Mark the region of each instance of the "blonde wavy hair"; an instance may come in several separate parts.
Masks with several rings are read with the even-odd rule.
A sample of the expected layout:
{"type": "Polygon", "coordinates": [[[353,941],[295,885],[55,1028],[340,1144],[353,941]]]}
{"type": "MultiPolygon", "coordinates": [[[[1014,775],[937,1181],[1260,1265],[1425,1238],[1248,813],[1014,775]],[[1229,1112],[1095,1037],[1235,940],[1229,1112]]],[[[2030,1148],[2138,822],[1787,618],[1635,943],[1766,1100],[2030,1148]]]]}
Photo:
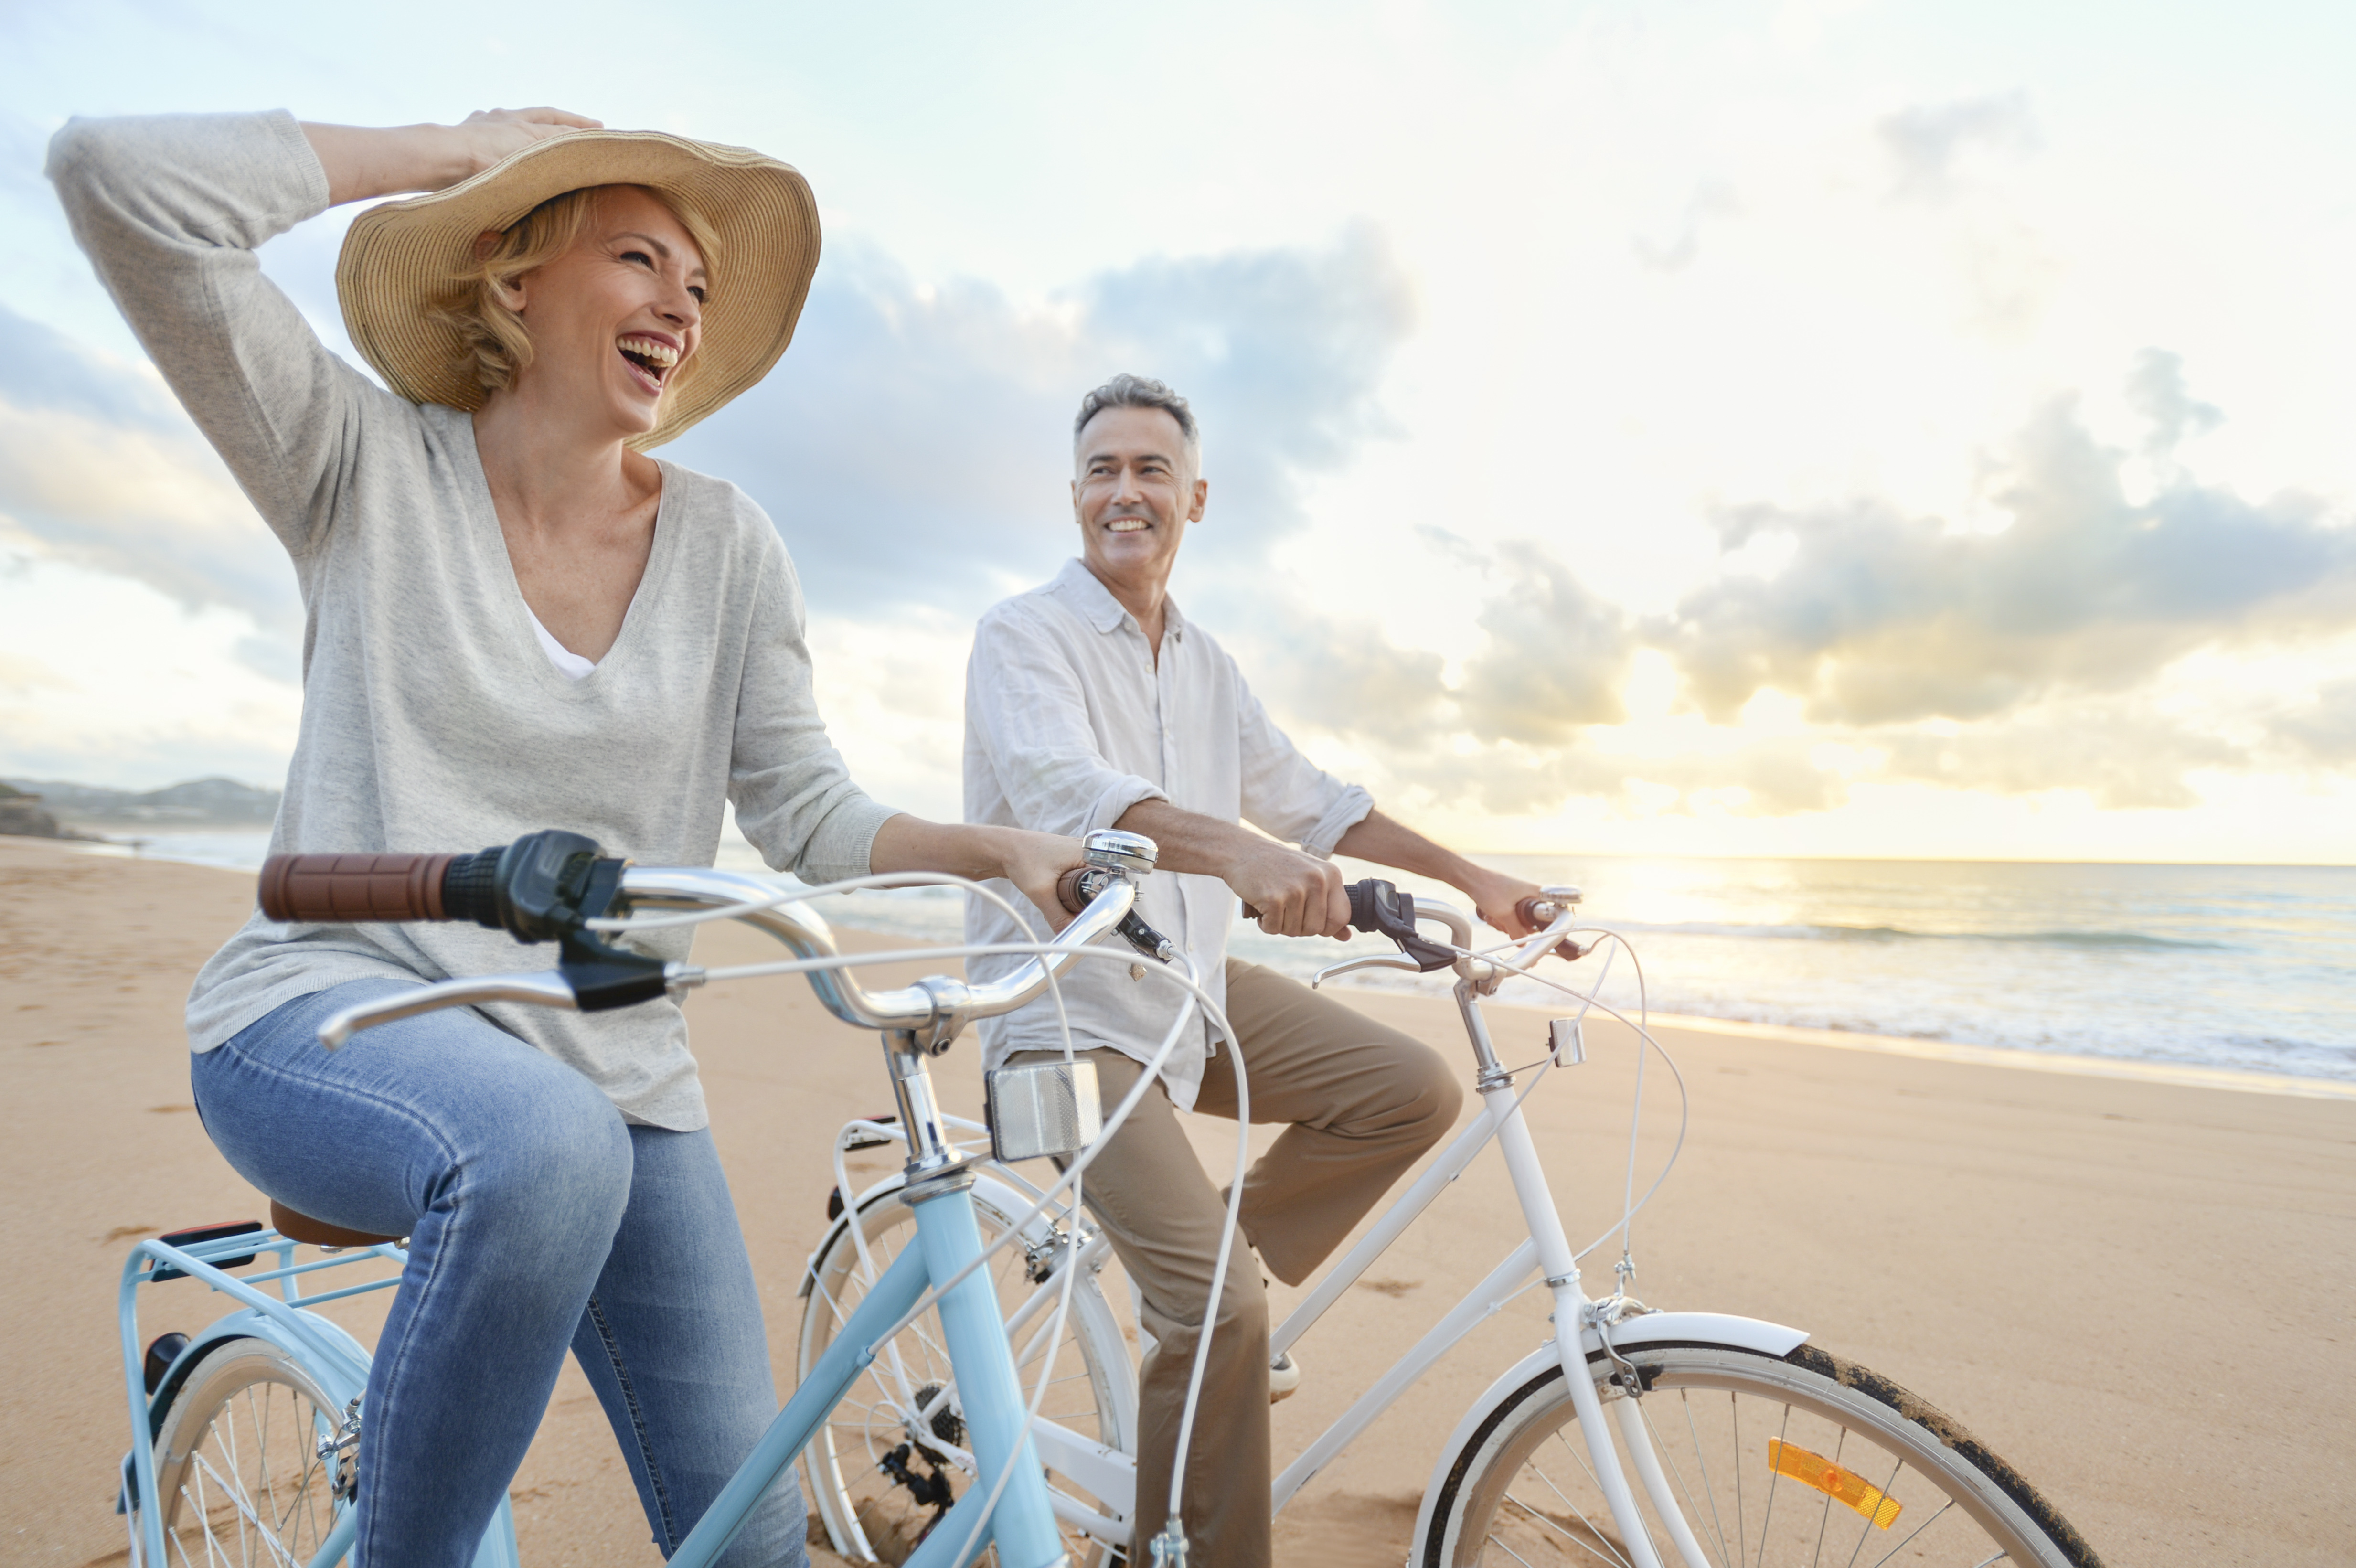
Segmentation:
{"type": "MultiPolygon", "coordinates": [[[[542,202],[499,233],[498,241],[451,279],[446,298],[432,309],[434,317],[460,333],[473,363],[473,377],[487,392],[507,389],[533,359],[533,344],[521,317],[500,299],[501,288],[511,288],[525,274],[563,255],[576,243],[605,192],[637,188],[654,198],[681,224],[701,252],[708,275],[716,275],[721,266],[716,232],[701,215],[665,191],[649,187],[602,186],[573,189],[542,202]]],[[[681,383],[695,371],[700,355],[680,365],[666,383],[666,392],[681,383]]]]}

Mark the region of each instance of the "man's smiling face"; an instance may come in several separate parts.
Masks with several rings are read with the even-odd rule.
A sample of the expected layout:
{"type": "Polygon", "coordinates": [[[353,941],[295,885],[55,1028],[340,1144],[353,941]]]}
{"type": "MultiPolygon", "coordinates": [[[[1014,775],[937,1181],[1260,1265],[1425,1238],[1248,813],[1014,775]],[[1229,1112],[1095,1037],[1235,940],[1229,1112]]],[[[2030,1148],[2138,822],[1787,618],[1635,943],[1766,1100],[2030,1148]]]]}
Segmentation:
{"type": "Polygon", "coordinates": [[[1086,564],[1101,581],[1113,585],[1159,587],[1167,579],[1188,523],[1203,516],[1207,486],[1194,471],[1195,465],[1176,419],[1163,409],[1118,406],[1102,409],[1086,425],[1077,443],[1073,496],[1086,564]]]}

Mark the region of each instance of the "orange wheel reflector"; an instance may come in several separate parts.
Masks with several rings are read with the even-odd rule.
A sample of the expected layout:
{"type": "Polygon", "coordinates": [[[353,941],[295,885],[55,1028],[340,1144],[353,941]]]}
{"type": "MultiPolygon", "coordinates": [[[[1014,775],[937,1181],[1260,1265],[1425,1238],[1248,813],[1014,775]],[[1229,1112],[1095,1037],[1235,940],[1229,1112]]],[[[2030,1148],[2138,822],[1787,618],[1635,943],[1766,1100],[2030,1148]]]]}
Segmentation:
{"type": "Polygon", "coordinates": [[[1901,1513],[1902,1506],[1857,1474],[1807,1450],[1771,1438],[1768,1444],[1771,1469],[1828,1495],[1886,1531],[1901,1513]]]}

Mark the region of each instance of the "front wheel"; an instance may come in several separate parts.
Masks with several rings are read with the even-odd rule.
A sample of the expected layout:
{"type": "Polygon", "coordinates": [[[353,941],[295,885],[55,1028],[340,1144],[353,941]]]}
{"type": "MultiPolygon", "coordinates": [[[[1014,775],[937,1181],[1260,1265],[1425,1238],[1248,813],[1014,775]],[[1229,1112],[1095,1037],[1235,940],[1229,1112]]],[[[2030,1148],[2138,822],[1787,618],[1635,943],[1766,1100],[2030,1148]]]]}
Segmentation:
{"type": "MultiPolygon", "coordinates": [[[[883,1347],[803,1453],[816,1513],[835,1552],[856,1562],[901,1563],[971,1479],[974,1466],[964,1445],[963,1412],[937,1311],[928,1311],[883,1347]]],[[[1134,1426],[1134,1391],[1125,1339],[1092,1271],[1076,1279],[1070,1314],[1055,1344],[1045,1342],[1053,1318],[1041,1303],[1013,1340],[1017,1371],[1026,1399],[1045,1368],[1050,1388],[1040,1415],[1090,1443],[1129,1453],[1134,1426]]],[[[807,1379],[875,1279],[915,1240],[915,1215],[897,1189],[872,1198],[854,1217],[869,1254],[863,1266],[848,1221],[837,1227],[813,1262],[798,1348],[797,1381],[807,1379]]],[[[1050,1463],[1048,1483],[1075,1568],[1104,1568],[1119,1559],[1129,1531],[1114,1509],[1050,1463]]],[[[1003,1313],[1011,1319],[1036,1295],[1056,1290],[1039,1267],[1066,1233],[1034,1219],[1028,1240],[1001,1252],[991,1267],[1003,1313]]],[[[1026,1206],[1012,1190],[985,1180],[972,1193],[977,1225],[985,1247],[1004,1234],[1026,1206]]]]}
{"type": "MultiPolygon", "coordinates": [[[[1783,1358],[1722,1345],[1689,1344],[1626,1349],[1645,1391],[1635,1407],[1674,1498],[1711,1568],[1879,1568],[1879,1564],[1968,1568],[2004,1563],[2049,1568],[2101,1568],[2094,1552],[2027,1481],[1947,1417],[1870,1370],[1804,1344],[1783,1358]]],[[[1419,1568],[1457,1568],[1472,1564],[1633,1564],[1636,1562],[1604,1504],[1558,1363],[1509,1394],[1467,1440],[1448,1466],[1412,1562],[1419,1568]]],[[[1637,1502],[1663,1564],[1682,1559],[1640,1487],[1637,1502]]],[[[1603,1379],[1613,1369],[1600,1356],[1590,1366],[1608,1402],[1627,1397],[1603,1379]]]]}
{"type": "Polygon", "coordinates": [[[333,1401],[297,1359],[275,1345],[254,1337],[226,1339],[204,1354],[178,1391],[155,1440],[155,1465],[166,1556],[170,1563],[308,1563],[335,1523],[334,1473],[318,1452],[320,1441],[341,1424],[333,1401]]]}

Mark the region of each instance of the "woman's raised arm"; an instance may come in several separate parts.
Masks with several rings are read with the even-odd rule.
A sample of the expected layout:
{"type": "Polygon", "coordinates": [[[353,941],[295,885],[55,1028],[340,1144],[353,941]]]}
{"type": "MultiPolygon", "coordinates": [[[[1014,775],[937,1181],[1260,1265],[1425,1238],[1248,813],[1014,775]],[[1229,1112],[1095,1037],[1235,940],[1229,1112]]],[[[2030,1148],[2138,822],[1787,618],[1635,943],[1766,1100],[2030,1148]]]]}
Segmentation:
{"type": "Polygon", "coordinates": [[[384,395],[324,349],[293,304],[262,275],[253,250],[334,202],[450,185],[530,142],[596,123],[554,109],[477,113],[459,126],[414,126],[386,130],[300,125],[286,113],[71,120],[51,141],[48,167],[76,236],[152,359],[265,521],[298,559],[319,545],[334,515],[337,484],[365,404],[384,395]]]}
{"type": "Polygon", "coordinates": [[[571,130],[602,128],[602,122],[558,109],[538,106],[532,109],[477,111],[455,126],[431,124],[378,129],[303,122],[301,129],[327,177],[329,206],[404,193],[439,190],[468,177],[537,140],[571,130]]]}

